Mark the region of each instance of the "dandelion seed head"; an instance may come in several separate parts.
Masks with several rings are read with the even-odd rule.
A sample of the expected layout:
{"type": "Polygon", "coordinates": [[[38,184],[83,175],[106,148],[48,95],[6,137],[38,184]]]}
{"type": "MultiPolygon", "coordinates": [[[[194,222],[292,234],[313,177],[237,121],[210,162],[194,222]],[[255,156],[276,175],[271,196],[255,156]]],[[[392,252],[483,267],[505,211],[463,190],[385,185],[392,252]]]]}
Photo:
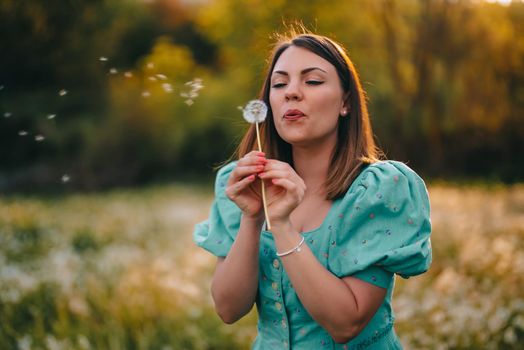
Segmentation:
{"type": "Polygon", "coordinates": [[[263,101],[259,100],[251,100],[246,106],[243,110],[243,115],[244,119],[250,123],[260,123],[264,121],[267,115],[267,106],[263,101]]]}
{"type": "Polygon", "coordinates": [[[132,72],[128,71],[124,73],[124,75],[126,78],[130,78],[134,76],[133,75],[132,72]]]}
{"type": "Polygon", "coordinates": [[[119,71],[115,68],[111,68],[109,71],[110,74],[117,74],[118,72],[119,71]]]}
{"type": "Polygon", "coordinates": [[[152,96],[151,95],[149,91],[146,91],[142,92],[142,97],[146,97],[145,98],[152,96]]]}
{"type": "Polygon", "coordinates": [[[28,135],[28,132],[24,130],[20,130],[18,133],[19,136],[24,136],[28,135]]]}
{"type": "Polygon", "coordinates": [[[38,142],[40,142],[44,141],[45,137],[43,135],[39,134],[35,136],[35,140],[38,142]]]}
{"type": "Polygon", "coordinates": [[[58,96],[62,96],[61,97],[66,95],[68,92],[67,90],[63,89],[61,90],[60,90],[58,94],[60,95],[58,96]]]}
{"type": "Polygon", "coordinates": [[[47,119],[54,119],[56,116],[56,114],[48,114],[47,117],[47,119]]]}
{"type": "Polygon", "coordinates": [[[104,62],[108,60],[108,58],[103,56],[102,55],[99,59],[99,60],[104,62]]]}

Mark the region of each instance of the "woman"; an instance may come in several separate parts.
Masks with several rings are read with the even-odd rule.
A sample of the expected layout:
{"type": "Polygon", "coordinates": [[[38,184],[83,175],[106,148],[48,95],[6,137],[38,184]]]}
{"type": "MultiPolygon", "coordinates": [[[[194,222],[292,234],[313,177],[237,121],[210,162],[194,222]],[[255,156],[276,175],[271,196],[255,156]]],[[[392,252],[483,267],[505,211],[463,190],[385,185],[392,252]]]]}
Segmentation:
{"type": "Polygon", "coordinates": [[[401,345],[393,329],[394,316],[390,306],[395,273],[405,278],[426,272],[431,261],[429,201],[426,188],[421,178],[404,164],[393,161],[379,161],[366,106],[365,96],[356,71],[343,48],[327,37],[302,33],[281,41],[275,48],[261,95],[268,108],[267,117],[261,128],[265,153],[256,151],[256,136],[254,125],[248,130],[237,151],[238,161],[229,163],[218,172],[215,190],[216,197],[208,220],[195,226],[195,242],[218,257],[211,290],[217,312],[224,322],[233,323],[248,313],[255,303],[259,314],[258,333],[253,349],[400,349],[401,345]],[[271,231],[265,227],[260,180],[265,182],[271,231]]]}

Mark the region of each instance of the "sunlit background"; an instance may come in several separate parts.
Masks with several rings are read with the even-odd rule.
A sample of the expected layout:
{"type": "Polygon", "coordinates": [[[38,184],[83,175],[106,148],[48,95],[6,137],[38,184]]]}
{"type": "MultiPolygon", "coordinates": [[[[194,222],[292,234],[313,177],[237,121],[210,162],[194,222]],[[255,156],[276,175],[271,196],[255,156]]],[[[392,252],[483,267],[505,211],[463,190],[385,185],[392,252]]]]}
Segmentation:
{"type": "Polygon", "coordinates": [[[247,126],[238,107],[258,96],[274,34],[299,21],[311,30],[335,38],[347,48],[361,76],[367,94],[376,139],[389,158],[405,161],[427,181],[432,207],[434,263],[428,274],[407,280],[398,277],[393,306],[397,314],[396,329],[406,349],[523,349],[524,340],[524,63],[524,5],[523,1],[409,0],[308,1],[264,0],[47,0],[0,0],[0,349],[248,349],[256,334],[256,311],[231,327],[222,324],[214,312],[208,288],[216,259],[195,247],[191,240],[192,226],[207,217],[212,195],[214,168],[229,157],[247,126]]]}

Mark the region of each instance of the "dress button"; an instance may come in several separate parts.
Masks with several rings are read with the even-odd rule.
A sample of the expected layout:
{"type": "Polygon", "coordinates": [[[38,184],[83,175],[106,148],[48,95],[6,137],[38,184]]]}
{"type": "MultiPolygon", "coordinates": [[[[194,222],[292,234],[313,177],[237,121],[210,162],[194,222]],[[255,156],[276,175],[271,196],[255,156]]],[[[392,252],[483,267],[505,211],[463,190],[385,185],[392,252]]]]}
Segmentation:
{"type": "Polygon", "coordinates": [[[280,261],[279,263],[278,259],[274,259],[273,262],[273,267],[276,269],[278,269],[280,265],[280,261]]]}
{"type": "Polygon", "coordinates": [[[278,302],[275,302],[275,307],[278,308],[276,309],[280,311],[282,308],[282,304],[278,302]]]}
{"type": "Polygon", "coordinates": [[[273,290],[277,290],[278,288],[278,284],[275,282],[273,282],[272,285],[273,290]]]}

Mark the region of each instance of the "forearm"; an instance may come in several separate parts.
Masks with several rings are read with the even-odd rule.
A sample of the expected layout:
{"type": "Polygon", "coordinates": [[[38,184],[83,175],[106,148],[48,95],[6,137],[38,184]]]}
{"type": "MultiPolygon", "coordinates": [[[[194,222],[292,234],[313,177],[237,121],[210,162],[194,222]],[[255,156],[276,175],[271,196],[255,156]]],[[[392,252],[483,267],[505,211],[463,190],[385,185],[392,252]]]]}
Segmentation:
{"type": "MultiPolygon", "coordinates": [[[[326,329],[335,340],[351,337],[361,329],[363,320],[363,315],[359,307],[355,293],[351,290],[347,284],[323,267],[307,246],[307,244],[303,244],[300,251],[285,256],[281,258],[284,267],[299,298],[312,317],[322,326],[326,329]]],[[[272,225],[277,251],[282,252],[293,248],[300,241],[301,235],[287,222],[282,225],[272,225]]]]}
{"type": "Polygon", "coordinates": [[[217,312],[222,319],[227,323],[233,323],[249,312],[254,304],[258,287],[258,267],[261,221],[242,217],[238,234],[227,256],[221,263],[217,264],[217,268],[214,274],[211,289],[212,296],[214,300],[217,312]]]}

